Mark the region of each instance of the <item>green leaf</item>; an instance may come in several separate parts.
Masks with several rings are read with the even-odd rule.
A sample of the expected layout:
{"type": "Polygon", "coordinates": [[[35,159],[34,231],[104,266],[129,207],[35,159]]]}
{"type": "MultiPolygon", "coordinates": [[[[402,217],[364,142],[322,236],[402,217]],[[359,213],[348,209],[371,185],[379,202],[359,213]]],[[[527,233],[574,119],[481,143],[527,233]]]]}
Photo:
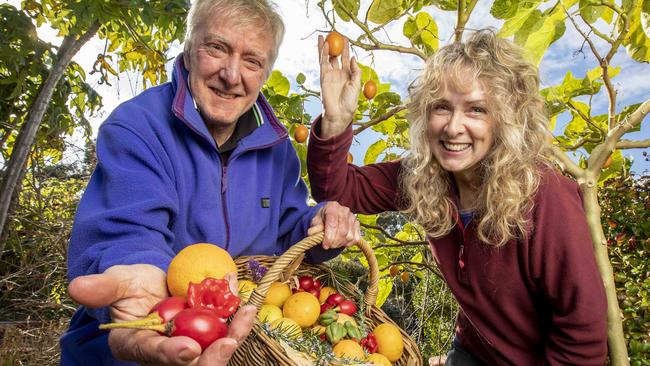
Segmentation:
{"type": "Polygon", "coordinates": [[[306,75],[301,72],[296,76],[296,80],[297,84],[302,85],[306,80],[306,75]]]}
{"type": "Polygon", "coordinates": [[[519,1],[511,0],[495,0],[490,10],[490,14],[499,19],[509,19],[513,17],[517,13],[518,5],[519,1]]]}
{"type": "Polygon", "coordinates": [[[415,46],[425,51],[425,53],[429,54],[438,49],[438,29],[435,20],[426,12],[419,12],[415,17],[409,16],[403,26],[403,33],[411,42],[415,46]]]}
{"type": "Polygon", "coordinates": [[[333,0],[334,9],[336,13],[340,18],[342,20],[346,22],[351,20],[351,17],[347,14],[351,14],[354,17],[356,17],[360,6],[360,2],[355,0],[333,0]]]}
{"type": "Polygon", "coordinates": [[[449,11],[454,11],[458,9],[458,4],[457,0],[434,0],[433,2],[432,0],[432,5],[436,6],[442,10],[449,11]]]}
{"type": "Polygon", "coordinates": [[[641,1],[642,3],[641,15],[640,16],[641,25],[647,37],[650,37],[650,1],[645,0],[647,1],[641,1]]]}
{"type": "MultiPolygon", "coordinates": [[[[616,116],[616,119],[617,123],[621,123],[627,116],[637,110],[641,104],[642,103],[638,103],[636,104],[629,105],[625,107],[624,107],[622,111],[616,116]]],[[[640,125],[630,130],[629,132],[635,132],[640,131],[641,126],[640,125]]]]}
{"type": "Polygon", "coordinates": [[[273,70],[270,77],[268,79],[265,84],[267,88],[273,89],[274,93],[280,95],[287,96],[289,92],[290,88],[290,83],[288,79],[279,71],[273,70]]]}
{"type": "Polygon", "coordinates": [[[376,24],[384,24],[395,18],[397,16],[402,13],[402,0],[374,0],[368,11],[368,20],[376,24]]]}
{"type": "Polygon", "coordinates": [[[564,15],[561,9],[557,8],[549,15],[543,15],[537,9],[529,14],[529,17],[517,33],[515,37],[515,41],[527,49],[532,57],[532,61],[538,65],[544,54],[550,45],[557,40],[564,34],[566,27],[564,19],[564,15]]]}
{"type": "Polygon", "coordinates": [[[372,164],[377,162],[379,155],[387,149],[387,145],[386,141],[382,140],[378,140],[371,145],[367,150],[364,159],[364,165],[372,164]]]}
{"type": "Polygon", "coordinates": [[[390,294],[393,286],[393,282],[392,278],[380,278],[378,285],[378,292],[376,301],[375,305],[378,307],[382,306],[390,294]]]}
{"type": "Polygon", "coordinates": [[[601,5],[593,5],[593,0],[579,0],[579,8],[580,14],[584,20],[588,23],[593,23],[597,21],[601,16],[603,12],[605,7],[601,5]]]}
{"type": "Polygon", "coordinates": [[[647,63],[650,62],[650,38],[646,33],[642,24],[641,18],[642,8],[642,3],[646,3],[648,1],[639,1],[637,6],[633,11],[630,18],[629,31],[622,44],[625,46],[628,53],[634,60],[647,63]]]}
{"type": "Polygon", "coordinates": [[[522,26],[537,7],[540,4],[541,0],[527,0],[519,2],[519,4],[516,13],[505,22],[502,27],[498,33],[499,37],[508,37],[514,35],[522,26]]]}

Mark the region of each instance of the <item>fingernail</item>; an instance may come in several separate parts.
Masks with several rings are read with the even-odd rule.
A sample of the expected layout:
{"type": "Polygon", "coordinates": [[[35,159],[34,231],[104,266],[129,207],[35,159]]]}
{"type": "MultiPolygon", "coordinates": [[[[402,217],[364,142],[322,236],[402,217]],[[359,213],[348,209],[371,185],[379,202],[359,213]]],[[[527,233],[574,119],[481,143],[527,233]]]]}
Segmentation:
{"type": "Polygon", "coordinates": [[[192,351],[192,350],[185,348],[187,349],[183,349],[179,354],[179,358],[184,362],[190,361],[194,359],[196,356],[195,352],[192,351]]]}

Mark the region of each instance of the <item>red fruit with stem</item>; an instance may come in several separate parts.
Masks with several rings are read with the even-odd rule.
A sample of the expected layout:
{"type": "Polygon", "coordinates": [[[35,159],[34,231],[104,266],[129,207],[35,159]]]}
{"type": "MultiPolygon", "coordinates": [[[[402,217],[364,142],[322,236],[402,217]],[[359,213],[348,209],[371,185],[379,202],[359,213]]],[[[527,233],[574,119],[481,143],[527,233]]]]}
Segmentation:
{"type": "Polygon", "coordinates": [[[187,303],[183,297],[177,296],[173,296],[165,299],[161,301],[152,308],[149,316],[152,316],[152,314],[157,314],[160,318],[161,322],[167,322],[171,320],[180,312],[185,309],[189,307],[187,303]]]}
{"type": "Polygon", "coordinates": [[[217,315],[215,311],[208,308],[187,308],[177,313],[175,317],[169,321],[163,323],[159,320],[147,318],[129,322],[101,324],[98,328],[103,329],[125,328],[134,329],[153,330],[167,336],[186,336],[191,338],[201,345],[202,351],[215,341],[226,336],[228,328],[227,320],[217,315]]]}
{"type": "Polygon", "coordinates": [[[313,288],[320,289],[322,285],[321,286],[321,282],[317,279],[314,279],[313,282],[313,288]]]}
{"type": "Polygon", "coordinates": [[[309,276],[301,276],[298,280],[299,287],[304,290],[307,291],[313,288],[314,288],[314,281],[313,277],[309,276]]]}

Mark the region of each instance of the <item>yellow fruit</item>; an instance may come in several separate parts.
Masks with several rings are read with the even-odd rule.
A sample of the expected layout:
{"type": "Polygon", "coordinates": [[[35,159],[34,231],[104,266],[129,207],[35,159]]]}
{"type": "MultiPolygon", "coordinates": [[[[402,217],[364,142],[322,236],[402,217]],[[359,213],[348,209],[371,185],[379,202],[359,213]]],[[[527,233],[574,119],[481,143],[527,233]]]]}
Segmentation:
{"type": "Polygon", "coordinates": [[[325,333],[327,328],[321,325],[317,324],[318,325],[315,325],[311,328],[313,333],[318,334],[316,335],[321,335],[325,333]]]}
{"type": "Polygon", "coordinates": [[[371,353],[365,360],[371,363],[385,366],[392,366],[392,364],[384,355],[377,353],[371,353]]]}
{"type": "Polygon", "coordinates": [[[383,355],[392,362],[399,360],[402,355],[404,346],[402,336],[400,330],[395,325],[388,323],[383,323],[376,327],[373,331],[377,341],[378,347],[378,353],[383,355]]]}
{"type": "Polygon", "coordinates": [[[277,306],[269,304],[264,304],[260,309],[257,315],[258,320],[261,322],[267,322],[271,323],[274,321],[283,317],[282,310],[277,306]]]}
{"type": "Polygon", "coordinates": [[[238,295],[243,303],[247,302],[250,296],[257,286],[258,285],[249,280],[240,280],[238,283],[238,295]]]}
{"type": "Polygon", "coordinates": [[[265,304],[270,304],[275,305],[281,308],[286,300],[291,296],[292,292],[288,284],[277,282],[273,282],[271,285],[264,301],[265,304]]]}
{"type": "Polygon", "coordinates": [[[356,326],[357,324],[353,317],[343,313],[339,313],[336,322],[344,325],[346,321],[350,321],[352,324],[356,326]]]}
{"type": "Polygon", "coordinates": [[[320,304],[323,304],[326,300],[331,294],[337,293],[337,292],[334,288],[326,286],[325,286],[320,289],[319,300],[320,304]]]}
{"type": "Polygon", "coordinates": [[[283,306],[283,316],[294,320],[303,328],[312,326],[318,320],[320,313],[320,304],[317,298],[309,292],[297,292],[289,297],[285,302],[283,306]]]}
{"type": "Polygon", "coordinates": [[[223,249],[213,244],[201,243],[186,246],[170,262],[167,273],[167,284],[169,292],[174,296],[180,296],[185,297],[190,283],[199,283],[208,277],[218,279],[222,279],[229,272],[237,273],[237,267],[230,255],[223,249]]]}
{"type": "Polygon", "coordinates": [[[342,358],[346,358],[358,360],[364,360],[365,356],[363,349],[355,340],[345,339],[338,342],[333,348],[333,352],[335,356],[342,358]]]}
{"type": "Polygon", "coordinates": [[[293,320],[288,318],[279,318],[270,323],[270,328],[275,329],[277,328],[284,332],[289,334],[291,337],[296,338],[300,337],[302,334],[302,330],[300,326],[293,320]]]}

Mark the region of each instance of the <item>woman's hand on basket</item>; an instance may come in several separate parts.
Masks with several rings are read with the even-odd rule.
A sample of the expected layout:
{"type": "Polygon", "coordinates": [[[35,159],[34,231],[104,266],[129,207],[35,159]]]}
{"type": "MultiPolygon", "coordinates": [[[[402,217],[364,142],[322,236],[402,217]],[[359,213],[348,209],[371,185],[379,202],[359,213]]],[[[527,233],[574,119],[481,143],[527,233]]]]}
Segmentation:
{"type": "MultiPolygon", "coordinates": [[[[134,361],[144,365],[172,365],[225,366],[238,346],[251,331],[257,310],[252,306],[244,306],[235,315],[229,327],[227,336],[215,342],[202,353],[200,345],[189,337],[166,337],[153,331],[128,329],[112,329],[109,335],[109,347],[116,358],[134,361]]],[[[78,277],[71,282],[68,289],[71,298],[82,305],[91,308],[109,307],[113,321],[126,321],[145,317],[156,303],[167,297],[166,280],[165,273],[157,267],[144,264],[114,266],[99,274],[78,277]]],[[[234,282],[230,277],[231,287],[236,286],[236,275],[234,282]]]]}
{"type": "Polygon", "coordinates": [[[336,202],[329,202],[319,210],[312,220],[310,228],[308,230],[308,235],[312,235],[320,231],[324,231],[324,238],[322,244],[323,249],[329,249],[347,247],[360,243],[360,224],[355,215],[351,212],[349,208],[341,205],[336,202]]]}

